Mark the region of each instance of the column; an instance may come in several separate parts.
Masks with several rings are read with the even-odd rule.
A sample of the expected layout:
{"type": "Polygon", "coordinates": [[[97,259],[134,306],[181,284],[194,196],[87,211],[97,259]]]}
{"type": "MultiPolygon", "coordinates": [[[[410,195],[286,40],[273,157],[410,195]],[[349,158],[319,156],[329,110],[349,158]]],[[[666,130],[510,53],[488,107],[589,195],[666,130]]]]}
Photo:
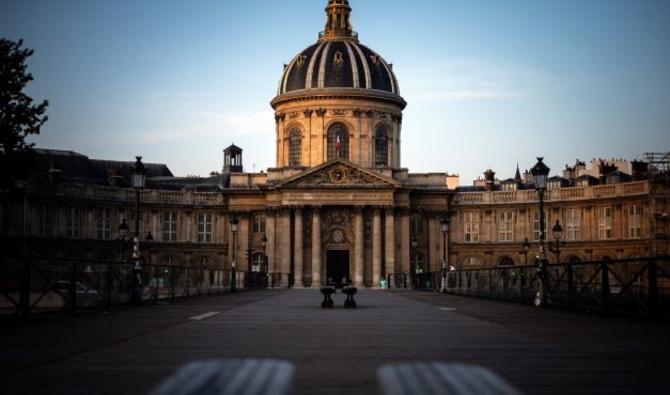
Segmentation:
{"type": "Polygon", "coordinates": [[[356,210],[354,226],[355,226],[355,239],[354,254],[355,276],[355,285],[360,288],[364,287],[364,235],[363,216],[363,212],[360,208],[356,210]]]}
{"type": "Polygon", "coordinates": [[[303,288],[303,222],[302,209],[298,207],[295,211],[295,224],[294,247],[294,278],[295,280],[294,287],[299,288],[303,288]]]}
{"type": "Polygon", "coordinates": [[[281,275],[281,287],[289,287],[289,281],[291,258],[291,253],[290,212],[289,208],[281,211],[279,219],[278,231],[277,231],[279,246],[278,244],[278,249],[280,257],[280,265],[278,268],[281,275]]]}
{"type": "Polygon", "coordinates": [[[268,211],[266,219],[266,238],[268,239],[267,244],[266,250],[267,258],[269,282],[269,286],[272,286],[272,274],[276,272],[276,257],[275,253],[276,247],[276,238],[275,234],[276,224],[276,217],[274,212],[268,211]]]}
{"type": "Polygon", "coordinates": [[[379,209],[374,209],[373,218],[373,262],[372,260],[373,268],[373,287],[379,287],[379,283],[381,276],[381,246],[382,242],[381,235],[381,217],[379,209]]]}
{"type": "Polygon", "coordinates": [[[400,234],[401,240],[400,270],[403,272],[410,273],[411,271],[410,243],[410,212],[404,209],[400,218],[400,224],[401,230],[400,234]]]}
{"type": "MultiPolygon", "coordinates": [[[[428,243],[426,247],[425,262],[424,271],[430,272],[436,270],[436,264],[437,260],[435,255],[438,250],[439,243],[441,243],[441,231],[437,232],[436,220],[431,213],[427,215],[426,222],[427,227],[428,243]]],[[[441,269],[441,264],[439,266],[441,269]]]]}
{"type": "Polygon", "coordinates": [[[386,221],[385,225],[386,241],[385,245],[386,249],[385,264],[385,273],[387,277],[390,274],[395,273],[395,243],[394,220],[394,210],[392,207],[386,209],[386,221]]]}
{"type": "Polygon", "coordinates": [[[312,280],[311,287],[321,287],[321,225],[320,210],[317,206],[313,208],[312,223],[312,280]]]}
{"type": "Polygon", "coordinates": [[[237,241],[238,245],[237,266],[237,270],[241,272],[250,270],[250,263],[248,257],[248,250],[250,249],[249,240],[250,223],[248,215],[240,215],[239,219],[237,241]]]}

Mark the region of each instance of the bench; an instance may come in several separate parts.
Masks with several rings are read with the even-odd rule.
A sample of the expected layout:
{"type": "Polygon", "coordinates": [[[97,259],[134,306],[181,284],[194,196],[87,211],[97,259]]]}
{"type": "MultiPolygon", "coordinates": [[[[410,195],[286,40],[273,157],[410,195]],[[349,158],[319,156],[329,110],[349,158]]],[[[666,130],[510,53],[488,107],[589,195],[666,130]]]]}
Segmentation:
{"type": "Polygon", "coordinates": [[[475,365],[453,364],[438,362],[421,362],[419,363],[406,363],[386,365],[378,369],[378,376],[381,383],[384,395],[523,395],[520,391],[513,387],[496,374],[485,368],[475,365]]]}
{"type": "Polygon", "coordinates": [[[344,306],[346,308],[355,308],[357,307],[356,303],[354,299],[354,296],[357,292],[357,287],[348,286],[343,288],[342,292],[348,297],[345,301],[344,306]]]}
{"type": "Polygon", "coordinates": [[[192,362],[180,368],[171,376],[163,381],[148,394],[153,395],[284,395],[288,394],[292,383],[295,369],[291,363],[285,361],[268,359],[230,359],[192,362]]]}
{"type": "Polygon", "coordinates": [[[331,297],[332,294],[336,292],[335,288],[333,287],[325,286],[327,287],[321,287],[320,291],[324,296],[323,303],[322,301],[321,307],[324,308],[332,308],[334,307],[334,303],[331,297]]]}

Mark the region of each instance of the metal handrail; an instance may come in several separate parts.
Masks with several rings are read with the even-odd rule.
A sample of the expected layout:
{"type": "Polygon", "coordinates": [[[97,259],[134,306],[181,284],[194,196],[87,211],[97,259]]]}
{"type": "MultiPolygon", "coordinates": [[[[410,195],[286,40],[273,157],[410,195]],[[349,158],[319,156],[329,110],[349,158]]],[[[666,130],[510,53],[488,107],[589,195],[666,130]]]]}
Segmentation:
{"type": "MultiPolygon", "coordinates": [[[[157,302],[163,300],[172,300],[194,296],[210,296],[223,294],[229,290],[232,279],[232,271],[203,267],[190,267],[145,263],[140,271],[132,261],[89,259],[77,257],[62,257],[42,255],[35,255],[24,257],[9,254],[0,259],[0,315],[27,315],[47,312],[66,311],[75,311],[80,309],[102,307],[109,309],[114,305],[136,302],[157,302]]],[[[237,270],[235,282],[238,288],[263,288],[266,284],[248,281],[247,272],[237,270]]]]}

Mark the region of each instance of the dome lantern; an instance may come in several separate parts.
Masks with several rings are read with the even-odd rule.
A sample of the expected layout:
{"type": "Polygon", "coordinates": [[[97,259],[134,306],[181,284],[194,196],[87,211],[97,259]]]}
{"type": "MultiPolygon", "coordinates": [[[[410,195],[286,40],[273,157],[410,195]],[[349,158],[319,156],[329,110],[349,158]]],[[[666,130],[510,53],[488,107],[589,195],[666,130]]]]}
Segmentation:
{"type": "Polygon", "coordinates": [[[356,37],[352,30],[350,19],[351,9],[347,0],[329,0],[326,10],[326,23],[324,31],[320,35],[320,39],[341,38],[349,38],[356,37]]]}

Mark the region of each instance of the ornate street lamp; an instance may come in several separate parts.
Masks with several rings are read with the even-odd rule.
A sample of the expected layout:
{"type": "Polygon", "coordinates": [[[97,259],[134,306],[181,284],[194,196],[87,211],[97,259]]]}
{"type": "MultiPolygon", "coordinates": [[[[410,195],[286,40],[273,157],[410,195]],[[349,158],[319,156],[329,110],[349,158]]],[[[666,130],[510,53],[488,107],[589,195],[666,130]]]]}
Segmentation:
{"type": "Polygon", "coordinates": [[[261,271],[262,271],[263,279],[263,286],[265,290],[267,287],[268,268],[267,265],[268,265],[267,258],[267,253],[266,251],[268,240],[265,234],[264,232],[261,240],[263,251],[263,259],[261,271]]]}
{"type": "Polygon", "coordinates": [[[447,273],[449,269],[448,258],[448,235],[450,222],[448,214],[444,214],[440,222],[443,236],[443,246],[444,244],[443,252],[442,275],[442,283],[441,292],[446,292],[447,286],[447,273]]]}
{"type": "Polygon", "coordinates": [[[522,247],[522,252],[524,253],[525,259],[525,264],[527,267],[528,263],[528,254],[530,250],[530,246],[531,248],[529,241],[527,237],[525,237],[521,247],[522,247]]]}
{"type": "Polygon", "coordinates": [[[231,230],[233,238],[232,243],[233,253],[232,257],[231,272],[231,277],[230,292],[232,293],[236,292],[236,276],[237,254],[237,238],[238,224],[239,222],[236,216],[232,216],[230,219],[231,230]]]}
{"type": "Polygon", "coordinates": [[[121,223],[118,227],[118,231],[119,237],[121,244],[121,250],[122,260],[126,261],[126,238],[128,237],[129,233],[129,228],[126,222],[125,218],[123,218],[121,223]]]}
{"type": "Polygon", "coordinates": [[[563,229],[558,219],[555,224],[552,228],[552,234],[555,241],[555,245],[556,261],[557,264],[560,264],[560,241],[562,237],[562,235],[563,229]]]}
{"type": "Polygon", "coordinates": [[[132,165],[131,186],[136,190],[136,205],[135,228],[133,252],[133,257],[135,261],[133,270],[132,293],[132,301],[137,304],[141,303],[141,299],[142,277],[143,267],[140,250],[140,223],[141,191],[145,186],[147,170],[141,160],[142,156],[136,156],[136,162],[132,165]]]}
{"type": "Polygon", "coordinates": [[[540,229],[539,252],[537,258],[538,262],[539,282],[539,289],[535,299],[534,304],[539,307],[548,302],[547,295],[547,281],[546,255],[544,245],[546,237],[545,232],[544,198],[547,185],[547,178],[550,170],[543,162],[543,157],[537,157],[538,161],[531,170],[534,181],[535,189],[539,196],[540,203],[539,222],[540,229]]]}

